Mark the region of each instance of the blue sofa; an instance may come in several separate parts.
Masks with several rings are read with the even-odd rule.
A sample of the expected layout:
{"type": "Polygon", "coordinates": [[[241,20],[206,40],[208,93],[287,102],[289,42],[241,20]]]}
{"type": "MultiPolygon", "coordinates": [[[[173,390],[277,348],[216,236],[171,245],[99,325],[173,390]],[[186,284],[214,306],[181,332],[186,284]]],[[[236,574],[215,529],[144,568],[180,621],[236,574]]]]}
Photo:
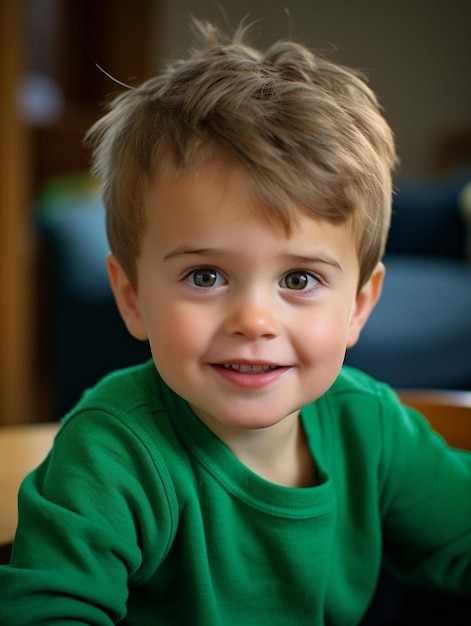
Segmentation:
{"type": "Polygon", "coordinates": [[[62,193],[50,195],[40,203],[36,222],[47,289],[43,298],[49,301],[41,306],[46,309],[44,334],[47,339],[45,348],[50,354],[44,359],[50,370],[45,377],[49,379],[53,397],[49,400],[53,413],[48,419],[58,419],[76,404],[84,390],[94,384],[103,376],[113,370],[143,361],[151,356],[147,343],[135,340],[127,331],[116,308],[108,281],[105,260],[108,249],[105,227],[104,210],[95,190],[75,191],[71,195],[62,193]]]}
{"type": "Polygon", "coordinates": [[[393,217],[385,259],[386,275],[382,296],[363,331],[359,343],[347,353],[346,362],[361,369],[397,388],[434,388],[471,389],[471,260],[466,257],[471,236],[471,227],[464,215],[464,192],[471,180],[471,172],[461,171],[442,179],[429,182],[398,182],[393,204],[393,217]]]}

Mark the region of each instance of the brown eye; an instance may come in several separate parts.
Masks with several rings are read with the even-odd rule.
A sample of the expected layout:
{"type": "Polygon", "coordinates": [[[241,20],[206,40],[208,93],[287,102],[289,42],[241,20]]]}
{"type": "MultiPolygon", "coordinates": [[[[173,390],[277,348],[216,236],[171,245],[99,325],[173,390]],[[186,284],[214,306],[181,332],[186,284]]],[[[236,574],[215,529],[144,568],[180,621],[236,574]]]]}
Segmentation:
{"type": "Polygon", "coordinates": [[[223,275],[217,269],[210,267],[202,267],[191,271],[186,275],[185,280],[195,287],[210,289],[211,288],[219,287],[226,284],[227,282],[223,275]]]}
{"type": "Polygon", "coordinates": [[[216,283],[217,279],[217,273],[213,270],[199,270],[192,273],[193,281],[196,286],[205,288],[209,287],[213,287],[216,283]]]}
{"type": "Polygon", "coordinates": [[[312,276],[304,272],[291,272],[285,276],[283,280],[281,281],[283,286],[289,289],[296,290],[304,290],[308,286],[310,277],[312,280],[312,276]]]}

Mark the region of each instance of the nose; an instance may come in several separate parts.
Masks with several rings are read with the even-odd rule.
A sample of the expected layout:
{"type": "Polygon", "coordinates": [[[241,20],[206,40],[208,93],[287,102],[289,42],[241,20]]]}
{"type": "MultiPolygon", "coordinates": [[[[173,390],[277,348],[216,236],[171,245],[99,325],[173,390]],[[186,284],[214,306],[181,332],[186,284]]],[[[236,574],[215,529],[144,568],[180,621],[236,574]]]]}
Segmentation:
{"type": "Polygon", "coordinates": [[[226,318],[224,328],[226,334],[233,336],[240,336],[252,340],[260,338],[274,338],[278,336],[280,332],[280,324],[273,306],[273,303],[252,301],[247,297],[241,301],[232,304],[226,318]]]}

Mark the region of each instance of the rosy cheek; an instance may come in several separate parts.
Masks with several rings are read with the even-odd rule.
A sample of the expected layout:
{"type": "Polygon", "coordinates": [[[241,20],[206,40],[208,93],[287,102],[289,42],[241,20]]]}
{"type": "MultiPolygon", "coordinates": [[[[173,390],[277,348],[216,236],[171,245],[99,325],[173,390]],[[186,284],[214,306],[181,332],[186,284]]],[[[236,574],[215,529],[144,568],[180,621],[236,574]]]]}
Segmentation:
{"type": "Polygon", "coordinates": [[[189,314],[189,311],[174,311],[162,311],[156,315],[154,325],[155,331],[151,336],[154,352],[170,351],[176,355],[191,354],[201,337],[202,328],[198,321],[197,316],[189,314]]]}
{"type": "Polygon", "coordinates": [[[302,330],[297,335],[299,350],[308,357],[319,357],[323,354],[327,354],[331,352],[337,352],[343,345],[346,340],[346,322],[334,315],[324,315],[319,317],[312,317],[300,323],[298,327],[302,330]]]}

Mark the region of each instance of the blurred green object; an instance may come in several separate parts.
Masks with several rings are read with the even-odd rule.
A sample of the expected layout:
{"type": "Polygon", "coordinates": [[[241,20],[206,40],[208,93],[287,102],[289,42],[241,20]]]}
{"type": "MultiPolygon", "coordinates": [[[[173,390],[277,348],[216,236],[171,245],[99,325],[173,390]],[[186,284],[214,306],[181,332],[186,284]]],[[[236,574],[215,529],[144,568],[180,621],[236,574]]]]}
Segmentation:
{"type": "Polygon", "coordinates": [[[100,191],[100,181],[86,172],[71,172],[73,173],[52,178],[45,183],[40,192],[37,202],[37,210],[40,214],[65,210],[73,202],[90,200],[97,197],[100,191]]]}

